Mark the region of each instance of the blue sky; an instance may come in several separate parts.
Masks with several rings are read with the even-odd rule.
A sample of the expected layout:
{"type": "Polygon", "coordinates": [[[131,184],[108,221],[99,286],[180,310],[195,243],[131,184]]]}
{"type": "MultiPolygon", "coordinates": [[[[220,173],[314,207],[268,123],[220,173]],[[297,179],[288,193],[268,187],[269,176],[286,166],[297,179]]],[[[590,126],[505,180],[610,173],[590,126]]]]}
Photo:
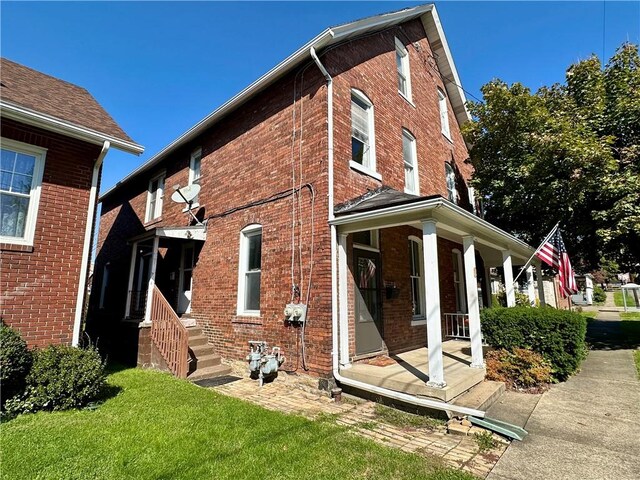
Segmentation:
{"type": "MultiPolygon", "coordinates": [[[[147,148],[140,158],[114,150],[108,154],[104,169],[103,192],[198,121],[327,27],[371,15],[396,10],[425,2],[206,2],[36,3],[2,1],[1,52],[4,57],[87,88],[133,139],[147,148]]],[[[497,77],[510,82],[520,81],[535,90],[540,86],[562,81],[568,65],[593,53],[609,58],[624,40],[640,43],[640,2],[435,2],[465,90],[478,98],[480,86],[497,77]]]]}

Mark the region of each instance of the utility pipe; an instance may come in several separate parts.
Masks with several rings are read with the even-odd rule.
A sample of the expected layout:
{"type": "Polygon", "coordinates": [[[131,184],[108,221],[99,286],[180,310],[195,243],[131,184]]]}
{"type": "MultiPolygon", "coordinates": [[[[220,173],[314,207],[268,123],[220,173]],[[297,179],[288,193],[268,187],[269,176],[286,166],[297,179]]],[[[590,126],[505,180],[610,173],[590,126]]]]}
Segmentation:
{"type": "Polygon", "coordinates": [[[78,346],[79,342],[85,295],[86,295],[87,276],[91,243],[91,234],[93,229],[97,195],[98,184],[101,167],[111,145],[109,141],[104,141],[101,151],[94,164],[87,214],[87,220],[85,230],[82,259],[76,304],[75,315],[72,338],[72,346],[78,346]]]}
{"type": "MultiPolygon", "coordinates": [[[[337,240],[337,225],[331,224],[331,279],[332,291],[331,295],[332,307],[332,369],[334,378],[341,384],[418,406],[451,412],[483,418],[486,415],[484,411],[458,406],[435,400],[422,398],[372,385],[345,377],[340,374],[338,354],[339,348],[338,328],[337,289],[337,270],[336,266],[337,254],[336,244],[337,240]]],[[[328,202],[329,210],[328,217],[330,222],[334,221],[334,188],[333,169],[334,165],[333,132],[333,79],[320,61],[314,47],[310,47],[310,55],[327,81],[328,139],[328,202]]]]}

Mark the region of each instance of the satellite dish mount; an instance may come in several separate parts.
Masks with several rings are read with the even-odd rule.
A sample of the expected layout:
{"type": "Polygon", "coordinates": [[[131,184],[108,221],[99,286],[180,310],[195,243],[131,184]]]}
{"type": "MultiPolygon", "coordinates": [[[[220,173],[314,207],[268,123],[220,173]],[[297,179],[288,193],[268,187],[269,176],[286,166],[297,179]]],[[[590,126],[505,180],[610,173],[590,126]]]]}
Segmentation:
{"type": "Polygon", "coordinates": [[[192,184],[181,188],[179,184],[173,187],[174,191],[175,190],[171,197],[172,201],[179,203],[187,203],[187,210],[192,217],[198,225],[203,225],[198,219],[193,213],[191,209],[195,198],[197,197],[200,191],[200,185],[196,184],[192,184]]]}

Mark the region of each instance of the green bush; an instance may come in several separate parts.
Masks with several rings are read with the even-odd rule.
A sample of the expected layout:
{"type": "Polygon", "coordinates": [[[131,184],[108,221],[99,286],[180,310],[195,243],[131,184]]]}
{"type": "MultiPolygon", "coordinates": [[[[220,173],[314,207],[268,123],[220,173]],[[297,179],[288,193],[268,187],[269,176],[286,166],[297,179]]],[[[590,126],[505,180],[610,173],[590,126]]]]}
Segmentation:
{"type": "Polygon", "coordinates": [[[598,286],[594,286],[593,291],[593,302],[596,304],[604,304],[606,300],[606,293],[602,287],[598,286]]]}
{"type": "Polygon", "coordinates": [[[516,348],[523,348],[532,350],[542,355],[551,365],[553,369],[553,375],[556,380],[564,380],[576,370],[586,355],[587,350],[585,340],[587,320],[583,316],[569,311],[546,308],[515,307],[507,308],[484,309],[481,313],[481,321],[483,334],[487,343],[496,348],[502,348],[512,351],[516,348]]]}
{"type": "Polygon", "coordinates": [[[0,396],[1,406],[3,410],[6,401],[23,392],[26,384],[26,377],[31,367],[32,361],[32,356],[25,341],[21,338],[18,332],[2,323],[0,326],[0,386],[1,392],[0,396]]]}
{"type": "Polygon", "coordinates": [[[96,348],[83,349],[62,345],[53,345],[41,350],[35,350],[32,368],[27,378],[27,387],[23,396],[14,400],[7,405],[7,409],[15,413],[24,412],[33,412],[41,410],[63,410],[81,407],[94,400],[100,395],[105,383],[105,377],[104,365],[96,348]]]}
{"type": "Polygon", "coordinates": [[[504,382],[517,389],[528,389],[545,385],[552,381],[552,367],[540,354],[530,350],[520,348],[516,348],[511,352],[504,349],[491,351],[487,354],[486,361],[487,379],[491,380],[504,382]]]}
{"type": "MultiPolygon", "coordinates": [[[[500,290],[497,295],[492,295],[493,306],[499,306],[506,307],[507,303],[506,294],[506,290],[500,290]]],[[[529,298],[527,294],[524,294],[518,291],[514,291],[515,299],[516,306],[531,306],[529,298]]]]}

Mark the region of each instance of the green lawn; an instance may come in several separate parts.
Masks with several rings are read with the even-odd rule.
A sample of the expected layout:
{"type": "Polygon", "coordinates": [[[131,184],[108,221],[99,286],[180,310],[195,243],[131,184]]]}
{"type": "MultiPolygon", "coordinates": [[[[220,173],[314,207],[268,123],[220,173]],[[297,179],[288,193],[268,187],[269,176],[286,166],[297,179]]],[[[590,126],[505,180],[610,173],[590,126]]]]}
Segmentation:
{"type": "MultiPolygon", "coordinates": [[[[620,289],[619,291],[614,291],[614,301],[615,305],[619,307],[624,307],[623,293],[620,289]]],[[[631,293],[627,292],[626,294],[627,306],[636,306],[635,303],[635,299],[633,295],[631,293]]]]}
{"type": "Polygon", "coordinates": [[[620,318],[623,320],[640,320],[640,312],[620,312],[620,318]]]}
{"type": "Polygon", "coordinates": [[[598,312],[596,311],[582,311],[578,313],[588,319],[595,319],[597,316],[598,312]]]}
{"type": "Polygon", "coordinates": [[[638,378],[640,379],[640,350],[635,350],[634,353],[634,361],[637,373],[638,378]]]}
{"type": "Polygon", "coordinates": [[[347,428],[265,410],[257,406],[207,390],[158,372],[129,369],[110,374],[108,380],[114,393],[99,409],[25,415],[2,424],[2,477],[14,479],[250,479],[279,479],[318,478],[327,479],[473,479],[472,475],[445,468],[437,461],[383,446],[352,434],[347,428]]]}

